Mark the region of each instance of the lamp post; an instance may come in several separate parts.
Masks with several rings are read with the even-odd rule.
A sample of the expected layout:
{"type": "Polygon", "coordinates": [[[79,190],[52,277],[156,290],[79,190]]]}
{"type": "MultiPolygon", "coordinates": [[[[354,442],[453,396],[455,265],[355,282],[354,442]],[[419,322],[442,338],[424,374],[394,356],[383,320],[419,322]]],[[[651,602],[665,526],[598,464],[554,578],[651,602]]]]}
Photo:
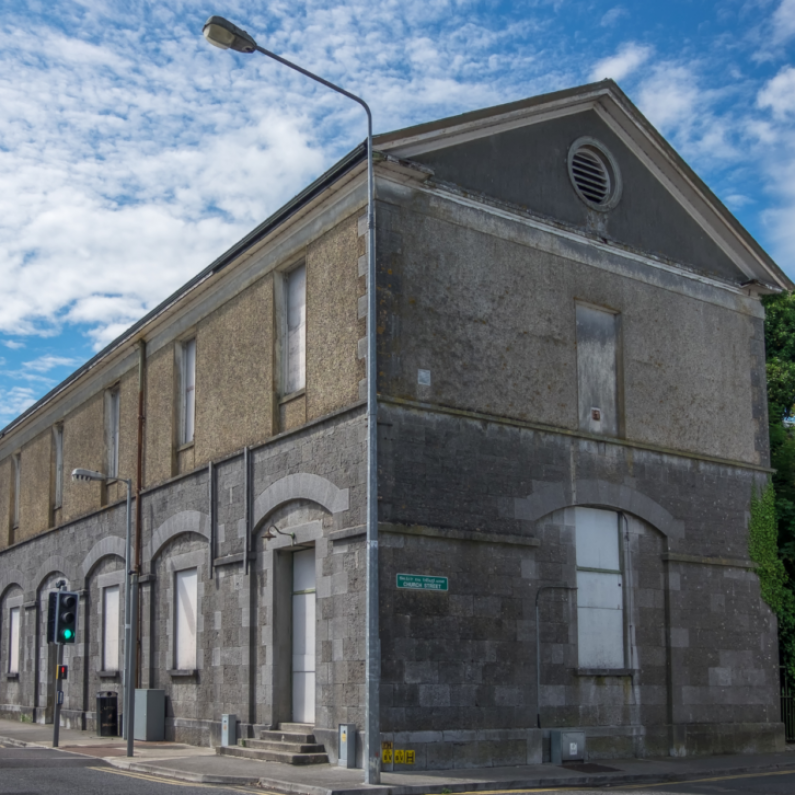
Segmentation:
{"type": "Polygon", "coordinates": [[[221,16],[211,16],[203,27],[204,37],[214,46],[247,54],[257,51],[356,102],[363,108],[367,116],[368,262],[367,279],[367,419],[368,423],[366,520],[367,534],[366,603],[366,674],[364,762],[365,784],[380,784],[380,652],[378,598],[377,430],[376,352],[375,247],[375,222],[372,132],[372,113],[366,102],[357,96],[276,54],[259,46],[249,34],[221,16]]]}
{"type": "MultiPolygon", "coordinates": [[[[126,484],[126,537],[125,560],[125,662],[123,696],[123,736],[127,741],[127,757],[133,757],[134,725],[135,682],[137,663],[137,656],[133,649],[133,628],[137,622],[137,574],[131,570],[131,501],[132,479],[116,478],[126,484]]],[[[76,481],[108,481],[107,476],[102,473],[86,469],[78,468],[72,471],[72,479],[76,481]]]]}

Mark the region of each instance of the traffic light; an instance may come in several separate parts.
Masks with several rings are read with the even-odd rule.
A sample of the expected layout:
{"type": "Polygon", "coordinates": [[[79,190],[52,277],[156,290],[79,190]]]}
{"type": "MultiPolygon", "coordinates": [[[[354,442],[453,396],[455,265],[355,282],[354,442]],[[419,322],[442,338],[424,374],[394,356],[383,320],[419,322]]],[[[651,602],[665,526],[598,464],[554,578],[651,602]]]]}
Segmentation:
{"type": "Polygon", "coordinates": [[[77,621],[77,609],[79,597],[77,593],[65,591],[57,591],[56,596],[55,633],[54,642],[58,644],[72,644],[76,643],[77,621]]]}

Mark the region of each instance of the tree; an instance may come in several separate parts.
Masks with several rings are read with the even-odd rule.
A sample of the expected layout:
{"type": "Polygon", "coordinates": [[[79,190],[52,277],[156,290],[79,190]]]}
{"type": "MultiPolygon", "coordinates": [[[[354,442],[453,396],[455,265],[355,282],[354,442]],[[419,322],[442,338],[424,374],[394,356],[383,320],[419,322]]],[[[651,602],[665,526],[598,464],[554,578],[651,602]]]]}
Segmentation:
{"type": "MultiPolygon", "coordinates": [[[[785,293],[763,299],[766,311],[765,330],[767,389],[768,393],[771,466],[776,470],[772,477],[774,515],[779,559],[783,565],[785,575],[775,575],[775,586],[762,582],[763,593],[774,587],[775,597],[766,599],[779,618],[779,635],[781,656],[791,675],[795,676],[795,425],[792,421],[795,414],[795,294],[785,293]]],[[[754,522],[754,514],[763,515],[764,494],[760,501],[752,502],[752,520],[750,530],[752,551],[756,542],[753,536],[764,521],[754,522]]],[[[760,567],[758,571],[761,581],[768,576],[760,567]]]]}

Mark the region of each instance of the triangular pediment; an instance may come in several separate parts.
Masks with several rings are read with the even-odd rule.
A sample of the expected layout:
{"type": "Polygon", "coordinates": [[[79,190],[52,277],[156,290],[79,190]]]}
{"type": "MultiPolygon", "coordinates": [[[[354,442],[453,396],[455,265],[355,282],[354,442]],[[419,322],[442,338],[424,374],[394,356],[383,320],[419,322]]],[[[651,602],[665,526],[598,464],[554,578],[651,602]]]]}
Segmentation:
{"type": "Polygon", "coordinates": [[[681,264],[710,277],[736,284],[750,284],[761,292],[794,288],[791,282],[770,257],[611,80],[470,113],[378,136],[373,146],[392,157],[413,161],[432,171],[435,182],[453,184],[469,194],[486,196],[570,227],[581,228],[630,249],[681,264]],[[613,157],[621,185],[620,199],[608,211],[596,212],[581,198],[573,184],[568,162],[571,146],[579,140],[595,140],[613,157]]]}

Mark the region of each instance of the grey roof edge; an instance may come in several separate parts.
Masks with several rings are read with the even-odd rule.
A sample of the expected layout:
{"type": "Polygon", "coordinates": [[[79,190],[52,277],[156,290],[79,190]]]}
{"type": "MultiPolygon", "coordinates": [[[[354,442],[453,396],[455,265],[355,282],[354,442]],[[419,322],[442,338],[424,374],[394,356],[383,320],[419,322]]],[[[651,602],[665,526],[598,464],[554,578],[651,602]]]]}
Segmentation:
{"type": "Polygon", "coordinates": [[[366,141],[349,152],[328,170],[183,285],[132,325],[95,355],[0,430],[0,438],[4,437],[57,396],[83,375],[96,367],[108,356],[126,343],[135,342],[138,334],[145,326],[160,315],[196,286],[225,267],[255,245],[269,233],[290,218],[304,206],[366,158],[366,141]]]}
{"type": "Polygon", "coordinates": [[[564,104],[568,99],[573,103],[608,96],[636,123],[672,163],[695,187],[713,208],[716,214],[764,264],[778,281],[778,286],[784,290],[794,290],[795,285],[772,258],[681,156],[643,114],[613,79],[606,79],[601,81],[539,95],[529,98],[481,109],[420,124],[381,134],[374,137],[374,148],[389,151],[390,144],[409,137],[418,136],[453,127],[547,105],[564,104]]]}

